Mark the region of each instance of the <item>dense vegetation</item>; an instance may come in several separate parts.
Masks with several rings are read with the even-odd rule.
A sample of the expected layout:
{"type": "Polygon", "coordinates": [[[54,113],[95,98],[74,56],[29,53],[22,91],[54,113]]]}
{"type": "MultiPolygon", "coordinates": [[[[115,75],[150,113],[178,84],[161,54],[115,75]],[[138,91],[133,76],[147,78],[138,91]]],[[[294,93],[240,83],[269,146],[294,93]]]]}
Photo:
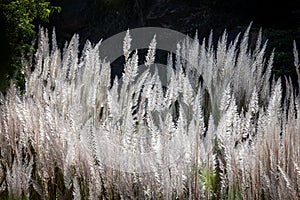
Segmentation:
{"type": "MultiPolygon", "coordinates": [[[[261,33],[253,51],[248,48],[249,28],[242,38],[229,43],[225,32],[215,48],[211,39],[200,44],[197,38],[177,44],[176,58],[168,57],[167,85],[163,85],[156,69],[153,74],[150,69],[154,67],[156,41],[154,37],[148,51],[145,64],[148,68],[143,72],[139,71],[138,54],[130,48],[131,40],[129,32],[125,36],[123,49],[126,62],[122,81],[116,79],[111,86],[110,65],[104,58],[99,58],[99,43],[94,46],[87,41],[79,58],[79,38],[76,34],[63,51],[58,49],[54,35],[50,46],[48,32],[41,29],[38,49],[35,55],[35,62],[27,67],[34,67],[26,84],[25,93],[22,97],[16,87],[11,88],[6,97],[1,97],[0,114],[0,178],[1,198],[57,199],[300,199],[300,141],[299,98],[288,77],[284,80],[271,78],[271,69],[273,65],[273,53],[269,58],[265,57],[266,44],[262,42],[261,33]],[[282,95],[282,85],[286,85],[286,96],[282,95]]],[[[300,81],[299,66],[299,56],[295,45],[294,50],[295,60],[294,64],[300,81]]]]}
{"type": "MultiPolygon", "coordinates": [[[[65,32],[68,37],[79,30],[84,33],[84,40],[93,35],[95,45],[90,42],[79,42],[79,35],[74,35],[68,45],[61,34],[58,45],[54,31],[51,36],[44,28],[40,30],[35,51],[32,44],[38,24],[48,21],[52,12],[61,10],[42,0],[0,0],[1,27],[0,90],[8,89],[5,95],[0,94],[0,199],[236,199],[300,199],[300,99],[299,88],[300,84],[299,57],[295,41],[293,48],[291,40],[300,40],[299,23],[294,25],[293,19],[286,21],[284,17],[289,11],[288,4],[281,5],[277,2],[255,0],[250,4],[245,1],[231,0],[185,0],[192,6],[198,7],[196,20],[202,23],[202,19],[214,18],[201,24],[187,22],[192,19],[188,17],[183,29],[190,33],[200,26],[217,26],[223,23],[222,18],[233,19],[239,15],[239,23],[246,24],[253,20],[260,25],[267,25],[275,19],[278,23],[262,31],[239,26],[238,30],[246,30],[242,36],[233,37],[225,33],[215,41],[213,35],[201,43],[197,37],[178,43],[176,53],[167,56],[167,78],[163,82],[154,63],[157,55],[155,36],[151,42],[145,58],[131,47],[131,38],[129,30],[124,39],[124,70],[121,79],[111,77],[111,67],[109,61],[99,56],[100,43],[95,43],[95,38],[104,36],[94,32],[102,28],[107,37],[129,27],[129,21],[134,19],[139,26],[146,26],[154,22],[147,19],[152,1],[148,0],[76,0],[62,1],[67,4],[90,2],[87,19],[91,19],[86,26],[78,25],[73,10],[69,11],[71,22],[62,20],[62,27],[73,28],[70,33],[58,26],[58,30],[65,32]],[[142,71],[139,64],[145,60],[146,70],[142,71]],[[16,79],[16,84],[9,86],[9,79],[16,79]],[[272,15],[264,18],[266,10],[272,15]],[[271,48],[266,46],[268,37],[271,48]],[[279,47],[274,53],[272,47],[279,47]],[[256,15],[250,15],[255,10],[256,15]]],[[[177,17],[184,13],[176,13],[181,6],[180,1],[160,0],[156,10],[162,12],[157,21],[173,19],[165,11],[174,11],[177,17]],[[168,3],[178,2],[171,10],[168,3]]],[[[80,17],[86,17],[79,12],[80,17]]],[[[50,25],[55,25],[55,20],[50,25]]]]}
{"type": "Polygon", "coordinates": [[[230,37],[235,37],[235,33],[245,30],[250,21],[254,21],[254,25],[257,29],[253,28],[254,32],[258,34],[258,29],[262,26],[264,29],[263,35],[265,39],[269,39],[269,44],[266,52],[270,54],[276,47],[274,59],[275,67],[272,71],[279,77],[285,75],[292,76],[294,82],[296,79],[295,72],[292,61],[293,57],[291,50],[293,40],[299,41],[300,37],[300,22],[299,13],[300,5],[295,1],[281,2],[279,1],[275,2],[268,0],[259,1],[257,0],[250,1],[227,0],[187,0],[183,1],[173,0],[127,0],[123,1],[117,0],[102,0],[70,1],[50,0],[51,4],[43,0],[1,0],[0,5],[0,22],[1,26],[0,35],[1,46],[0,51],[0,78],[1,82],[0,87],[0,91],[4,91],[9,84],[9,79],[14,78],[18,78],[17,84],[24,88],[24,70],[22,63],[27,56],[33,49],[31,44],[39,24],[50,20],[48,26],[51,30],[55,25],[58,35],[58,44],[62,49],[66,40],[70,40],[74,33],[79,33],[84,42],[87,38],[95,44],[99,39],[109,37],[128,28],[133,28],[143,26],[157,26],[161,27],[167,18],[167,24],[169,28],[188,34],[194,34],[195,30],[199,29],[199,38],[207,37],[211,28],[213,28],[218,38],[226,27],[230,37]],[[61,6],[65,12],[59,14],[57,12],[61,6]],[[179,8],[183,7],[186,12],[182,13],[179,8]],[[154,14],[154,22],[152,14],[149,20],[150,13],[154,14]],[[171,16],[175,16],[177,20],[173,20],[171,16]],[[155,13],[153,10],[160,11],[155,13]],[[171,10],[173,13],[167,13],[171,10]],[[268,5],[272,5],[271,9],[268,5]],[[238,27],[241,25],[245,27],[238,27]]]}
{"type": "Polygon", "coordinates": [[[215,45],[225,28],[229,35],[229,40],[234,39],[238,33],[244,31],[252,20],[254,25],[250,33],[250,39],[251,47],[255,46],[255,39],[261,27],[263,27],[263,41],[268,40],[268,44],[266,52],[269,56],[275,48],[273,73],[278,77],[291,76],[295,84],[297,79],[295,70],[293,66],[293,39],[299,46],[300,36],[300,2],[296,0],[290,1],[252,0],[185,0],[126,0],[122,1],[118,0],[87,0],[83,2],[78,0],[74,1],[67,0],[63,1],[55,0],[55,5],[61,6],[64,12],[52,18],[51,26],[47,26],[51,31],[54,25],[57,33],[58,44],[62,49],[66,41],[69,41],[75,32],[81,36],[81,47],[84,47],[84,41],[89,40],[93,43],[97,43],[101,39],[105,39],[130,28],[145,27],[163,27],[179,31],[186,34],[193,35],[197,29],[200,41],[209,35],[212,28],[214,32],[214,37],[215,45]]]}
{"type": "Polygon", "coordinates": [[[0,3],[1,25],[1,44],[5,44],[1,48],[1,64],[0,78],[1,82],[0,87],[0,91],[4,92],[9,84],[9,79],[16,79],[18,84],[23,90],[25,86],[25,79],[24,75],[25,71],[23,63],[23,59],[28,59],[28,55],[34,51],[33,47],[32,42],[35,36],[36,31],[38,27],[34,26],[42,22],[47,22],[50,16],[53,11],[59,11],[59,8],[50,6],[50,3],[43,0],[1,0],[0,3]]]}

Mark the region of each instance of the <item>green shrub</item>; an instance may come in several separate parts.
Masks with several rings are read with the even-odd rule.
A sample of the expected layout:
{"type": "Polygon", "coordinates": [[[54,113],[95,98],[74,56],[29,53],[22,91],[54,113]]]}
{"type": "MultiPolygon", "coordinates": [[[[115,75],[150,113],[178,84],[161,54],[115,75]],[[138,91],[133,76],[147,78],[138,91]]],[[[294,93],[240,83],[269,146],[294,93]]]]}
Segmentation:
{"type": "Polygon", "coordinates": [[[1,76],[5,80],[1,80],[2,86],[1,90],[4,91],[8,84],[10,79],[17,79],[17,84],[21,89],[23,91],[25,87],[25,83],[24,76],[25,71],[22,58],[28,58],[28,55],[34,51],[31,43],[36,33],[35,31],[36,29],[35,24],[42,22],[48,22],[51,13],[55,11],[60,11],[60,8],[51,6],[50,3],[43,0],[1,0],[0,5],[0,9],[3,14],[4,20],[5,29],[4,33],[3,33],[8,41],[9,49],[8,48],[9,54],[8,63],[6,63],[4,74],[1,76]]]}

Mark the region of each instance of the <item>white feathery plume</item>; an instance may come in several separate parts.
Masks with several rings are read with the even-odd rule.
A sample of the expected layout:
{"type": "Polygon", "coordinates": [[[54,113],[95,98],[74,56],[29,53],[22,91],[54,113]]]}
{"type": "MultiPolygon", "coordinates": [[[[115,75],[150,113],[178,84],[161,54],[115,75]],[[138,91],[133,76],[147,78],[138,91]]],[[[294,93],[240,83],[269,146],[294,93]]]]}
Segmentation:
{"type": "Polygon", "coordinates": [[[177,123],[176,129],[179,133],[183,134],[187,134],[188,133],[187,129],[188,131],[188,123],[186,115],[182,107],[183,106],[180,106],[180,110],[179,114],[180,113],[177,123]]]}
{"type": "Polygon", "coordinates": [[[249,25],[244,33],[241,43],[240,47],[241,48],[239,49],[245,53],[248,49],[248,45],[249,35],[252,24],[252,23],[251,21],[250,25],[249,25]]]}
{"type": "Polygon", "coordinates": [[[225,69],[224,68],[230,66],[224,66],[226,60],[227,42],[227,35],[226,30],[225,30],[221,38],[219,39],[218,44],[216,55],[217,59],[217,66],[220,78],[221,77],[225,76],[224,75],[223,73],[225,69]]]}
{"type": "Polygon", "coordinates": [[[169,83],[167,88],[165,100],[166,104],[166,106],[168,106],[172,103],[175,102],[178,96],[178,93],[180,89],[179,86],[179,81],[177,79],[175,74],[174,73],[171,77],[171,79],[169,83]]]}
{"type": "Polygon", "coordinates": [[[187,68],[191,70],[198,70],[198,62],[199,50],[199,46],[198,33],[196,30],[196,33],[194,37],[194,40],[193,40],[191,45],[189,49],[185,50],[188,52],[188,59],[189,63],[187,63],[187,68]]]}
{"type": "Polygon", "coordinates": [[[20,153],[18,149],[16,149],[16,159],[13,163],[11,168],[11,170],[9,166],[6,166],[7,168],[6,183],[7,181],[9,195],[14,198],[18,198],[21,197],[22,191],[28,198],[29,196],[29,190],[28,192],[30,185],[31,175],[33,163],[33,158],[31,157],[29,161],[27,156],[25,157],[25,161],[23,162],[20,157],[20,153]]]}
{"type": "Polygon", "coordinates": [[[59,73],[61,66],[61,56],[60,51],[56,50],[56,51],[52,53],[50,61],[50,76],[52,83],[51,83],[53,88],[54,87],[56,86],[55,82],[58,82],[57,78],[56,78],[58,73],[59,73]]]}
{"type": "Polygon", "coordinates": [[[298,79],[298,85],[300,89],[300,76],[299,67],[300,69],[299,58],[298,51],[296,46],[296,42],[294,40],[293,43],[293,48],[294,60],[294,64],[296,71],[298,79]]]}
{"type": "Polygon", "coordinates": [[[275,122],[272,120],[278,119],[279,116],[281,111],[281,107],[282,93],[281,80],[279,79],[276,84],[274,89],[273,90],[269,103],[267,111],[269,118],[269,120],[275,122]]]}
{"type": "Polygon", "coordinates": [[[116,77],[113,84],[112,88],[107,92],[107,100],[108,106],[110,110],[110,116],[112,117],[114,116],[118,118],[117,116],[119,116],[120,112],[120,106],[118,102],[119,98],[118,87],[118,81],[117,77],[116,77]]]}
{"type": "MultiPolygon", "coordinates": [[[[206,61],[207,58],[206,53],[206,47],[205,40],[206,42],[205,38],[204,38],[201,45],[200,44],[199,50],[198,65],[199,65],[198,68],[199,72],[201,75],[206,74],[207,70],[206,61]]],[[[203,77],[203,79],[206,79],[206,77],[203,77]]]]}
{"type": "Polygon", "coordinates": [[[133,58],[129,58],[125,65],[123,76],[124,83],[125,85],[129,83],[134,81],[136,76],[137,76],[138,68],[138,58],[137,49],[132,57],[133,58]]]}
{"type": "Polygon", "coordinates": [[[274,51],[273,51],[268,61],[267,67],[263,76],[262,77],[261,85],[260,88],[261,88],[259,92],[261,101],[259,102],[263,101],[261,102],[265,105],[269,99],[270,93],[270,80],[272,69],[274,57],[274,51]]]}
{"type": "Polygon", "coordinates": [[[176,71],[176,78],[178,85],[178,93],[182,93],[183,92],[184,84],[185,75],[182,65],[181,68],[176,71]]]}
{"type": "Polygon", "coordinates": [[[189,58],[189,53],[188,49],[189,51],[191,45],[190,43],[190,40],[188,36],[186,36],[183,41],[181,45],[180,51],[181,61],[182,65],[188,67],[190,66],[186,66],[187,62],[187,61],[189,58]]]}
{"type": "Polygon", "coordinates": [[[256,87],[254,87],[251,97],[248,110],[253,114],[254,114],[258,113],[259,109],[258,101],[259,101],[258,93],[257,92],[256,87]]]}
{"type": "Polygon", "coordinates": [[[193,103],[194,97],[194,91],[190,83],[188,78],[185,76],[184,75],[182,82],[183,80],[182,84],[183,100],[183,102],[187,105],[191,105],[192,101],[193,103]]]}
{"type": "Polygon", "coordinates": [[[214,146],[216,137],[216,129],[214,120],[212,115],[210,115],[209,118],[207,130],[205,139],[204,140],[206,150],[208,153],[211,147],[211,150],[214,146]]]}
{"type": "Polygon", "coordinates": [[[168,54],[167,65],[167,82],[170,82],[170,80],[174,72],[173,67],[173,61],[172,54],[168,54]]]}
{"type": "Polygon", "coordinates": [[[55,53],[57,50],[58,49],[56,37],[55,27],[54,26],[52,33],[52,45],[51,54],[55,53]]]}
{"type": "Polygon", "coordinates": [[[154,63],[155,59],[156,43],[157,45],[156,39],[156,35],[154,35],[154,36],[149,46],[149,47],[146,57],[145,66],[149,67],[154,63]]]}
{"type": "Polygon", "coordinates": [[[74,186],[73,193],[73,199],[76,200],[81,200],[80,187],[76,176],[73,180],[73,188],[74,186]]]}
{"type": "Polygon", "coordinates": [[[230,85],[227,85],[226,89],[223,91],[223,95],[221,100],[220,103],[220,110],[223,111],[223,112],[227,110],[230,104],[231,100],[231,89],[230,85]]]}
{"type": "Polygon", "coordinates": [[[287,184],[285,185],[289,191],[293,191],[293,186],[292,188],[291,182],[288,176],[279,165],[277,166],[279,171],[282,176],[281,176],[285,182],[287,184]]]}
{"type": "Polygon", "coordinates": [[[162,111],[165,107],[165,102],[160,100],[164,98],[163,96],[162,87],[162,86],[161,82],[157,73],[155,73],[153,77],[153,87],[152,84],[148,87],[147,87],[150,93],[148,95],[148,100],[149,110],[151,110],[162,111]]]}
{"type": "Polygon", "coordinates": [[[111,75],[111,70],[110,63],[108,62],[103,61],[101,64],[99,62],[99,66],[96,67],[100,69],[99,74],[100,72],[99,78],[96,80],[98,80],[100,85],[101,85],[101,88],[99,89],[106,90],[108,88],[110,88],[110,84],[111,78],[110,73],[111,75]]]}
{"type": "Polygon", "coordinates": [[[208,42],[208,51],[212,52],[213,50],[213,30],[211,30],[209,35],[208,42]]]}
{"type": "Polygon", "coordinates": [[[261,85],[263,80],[262,78],[265,64],[265,60],[264,55],[265,57],[265,52],[267,45],[267,41],[266,41],[261,49],[260,47],[259,50],[260,51],[256,50],[254,51],[259,51],[257,52],[255,52],[253,59],[252,66],[251,65],[253,75],[254,77],[254,81],[257,87],[261,85]]]}
{"type": "Polygon", "coordinates": [[[175,66],[175,70],[178,71],[182,68],[181,59],[181,47],[180,43],[177,43],[176,49],[176,53],[175,66]]]}
{"type": "Polygon", "coordinates": [[[259,53],[261,51],[262,39],[262,28],[260,28],[258,34],[255,47],[254,54],[254,55],[259,53]]]}
{"type": "Polygon", "coordinates": [[[131,38],[129,30],[127,30],[126,34],[123,41],[123,53],[125,57],[125,61],[126,63],[128,59],[131,52],[131,50],[130,52],[132,38],[131,38]]]}

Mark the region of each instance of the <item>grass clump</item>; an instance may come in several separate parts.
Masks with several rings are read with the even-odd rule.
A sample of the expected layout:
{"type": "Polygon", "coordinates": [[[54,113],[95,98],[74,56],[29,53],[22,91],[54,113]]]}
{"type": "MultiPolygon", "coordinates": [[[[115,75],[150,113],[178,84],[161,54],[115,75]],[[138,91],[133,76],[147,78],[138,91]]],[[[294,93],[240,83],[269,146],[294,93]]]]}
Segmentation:
{"type": "MultiPolygon", "coordinates": [[[[35,62],[27,67],[34,69],[27,78],[25,94],[20,96],[18,89],[13,85],[5,97],[1,95],[0,136],[0,191],[3,198],[49,199],[53,198],[74,199],[268,199],[298,199],[300,195],[300,144],[299,97],[290,81],[272,80],[271,73],[273,55],[266,59],[264,55],[265,46],[259,37],[255,50],[251,51],[248,47],[249,28],[242,38],[228,43],[226,33],[221,37],[215,49],[211,42],[199,44],[197,40],[179,43],[175,62],[169,57],[168,66],[176,66],[169,70],[167,84],[163,86],[157,73],[152,73],[149,69],[154,63],[156,40],[152,40],[147,58],[148,70],[139,74],[138,53],[129,54],[131,41],[125,39],[124,53],[126,60],[122,83],[116,79],[111,85],[109,63],[99,56],[99,43],[94,46],[88,41],[79,58],[79,39],[76,34],[62,52],[57,48],[55,38],[50,43],[47,31],[40,29],[39,46],[35,55],[35,62]],[[286,84],[286,96],[282,95],[282,84],[286,84]]],[[[295,66],[299,67],[296,56],[295,66]]],[[[298,55],[295,47],[294,54],[298,55]]]]}

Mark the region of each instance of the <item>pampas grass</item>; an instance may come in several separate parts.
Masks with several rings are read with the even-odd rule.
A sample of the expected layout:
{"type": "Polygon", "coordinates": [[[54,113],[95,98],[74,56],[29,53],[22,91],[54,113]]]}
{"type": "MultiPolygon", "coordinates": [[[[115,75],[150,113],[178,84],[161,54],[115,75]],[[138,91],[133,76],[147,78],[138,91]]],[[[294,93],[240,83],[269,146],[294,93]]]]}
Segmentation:
{"type": "MultiPolygon", "coordinates": [[[[254,51],[248,48],[249,27],[242,37],[230,42],[225,32],[214,49],[211,39],[199,45],[197,37],[192,41],[186,40],[178,44],[175,62],[169,55],[168,64],[168,78],[165,90],[157,72],[151,73],[149,69],[154,63],[156,43],[155,36],[150,45],[145,64],[148,68],[139,74],[137,50],[132,55],[130,31],[126,33],[123,49],[126,63],[122,82],[115,79],[111,86],[110,65],[104,58],[99,58],[99,48],[101,42],[93,46],[88,40],[79,58],[79,38],[76,34],[61,52],[57,47],[54,32],[50,43],[47,30],[41,29],[39,34],[38,49],[34,57],[35,63],[28,63],[28,69],[35,68],[27,77],[25,94],[21,96],[19,90],[13,85],[5,97],[1,95],[0,136],[0,198],[49,199],[255,199],[300,199],[300,113],[298,92],[294,88],[288,78],[284,81],[271,79],[271,73],[273,54],[268,58],[263,55],[267,44],[261,44],[261,33],[254,51]],[[287,85],[287,96],[282,96],[282,84],[287,85]]],[[[295,66],[298,74],[299,68],[297,48],[294,44],[295,66]]]]}

